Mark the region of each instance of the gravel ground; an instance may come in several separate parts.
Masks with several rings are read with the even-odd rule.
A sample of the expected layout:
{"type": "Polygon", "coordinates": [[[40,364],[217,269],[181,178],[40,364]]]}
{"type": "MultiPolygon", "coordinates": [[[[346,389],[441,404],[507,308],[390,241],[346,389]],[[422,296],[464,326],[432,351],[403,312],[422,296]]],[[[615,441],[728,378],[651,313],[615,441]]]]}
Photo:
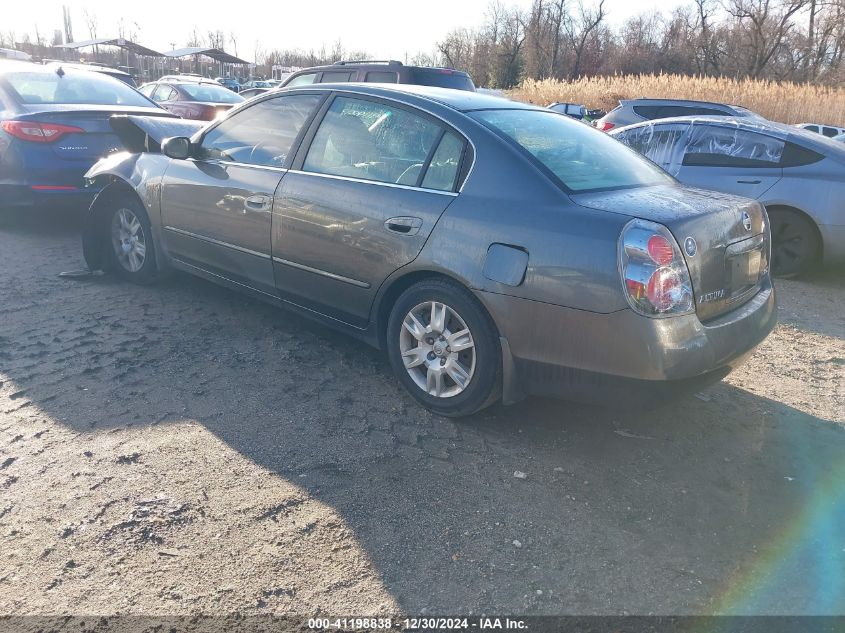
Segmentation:
{"type": "Polygon", "coordinates": [[[380,353],[300,318],[181,274],[153,287],[135,287],[107,277],[68,282],[55,274],[82,265],[75,222],[56,215],[4,221],[0,238],[0,614],[88,614],[291,613],[295,614],[454,613],[560,614],[845,613],[845,275],[840,267],[809,280],[778,282],[782,323],[745,366],[711,389],[651,412],[615,413],[548,400],[532,400],[456,422],[429,415],[401,391],[380,353]]]}

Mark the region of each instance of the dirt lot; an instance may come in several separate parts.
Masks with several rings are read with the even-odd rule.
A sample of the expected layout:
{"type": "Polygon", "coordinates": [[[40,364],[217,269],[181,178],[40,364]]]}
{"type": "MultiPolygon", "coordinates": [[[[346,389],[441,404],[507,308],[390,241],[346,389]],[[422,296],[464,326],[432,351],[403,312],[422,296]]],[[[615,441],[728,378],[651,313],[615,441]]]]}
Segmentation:
{"type": "Polygon", "coordinates": [[[52,215],[4,223],[0,233],[0,614],[369,613],[649,614],[726,613],[845,613],[845,274],[839,268],[809,281],[779,282],[782,324],[745,366],[716,387],[653,412],[620,414],[536,399],[458,422],[432,417],[402,392],[379,353],[296,317],[198,280],[178,275],[154,287],[135,287],[107,277],[84,281],[62,280],[55,274],[82,265],[75,224],[52,215]]]}

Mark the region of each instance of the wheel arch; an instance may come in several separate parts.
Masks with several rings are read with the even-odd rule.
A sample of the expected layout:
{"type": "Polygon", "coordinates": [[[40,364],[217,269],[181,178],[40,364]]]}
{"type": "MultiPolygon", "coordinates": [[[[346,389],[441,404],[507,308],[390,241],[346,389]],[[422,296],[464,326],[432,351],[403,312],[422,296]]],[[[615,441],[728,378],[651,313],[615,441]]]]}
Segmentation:
{"type": "MultiPolygon", "coordinates": [[[[111,203],[122,197],[127,196],[136,201],[145,212],[149,214],[146,206],[137,191],[131,183],[117,175],[110,175],[108,183],[97,194],[91,204],[84,220],[82,233],[83,253],[86,263],[91,270],[104,270],[109,266],[108,251],[109,243],[107,215],[111,203]]],[[[156,267],[159,271],[164,269],[165,265],[161,258],[161,249],[155,249],[156,257],[156,267]]],[[[153,239],[159,241],[154,229],[153,239]]]]}
{"type": "Polygon", "coordinates": [[[811,214],[793,205],[786,203],[773,203],[764,205],[767,213],[774,210],[794,213],[806,219],[814,229],[819,245],[819,251],[817,255],[817,261],[823,261],[824,257],[824,238],[820,230],[817,222],[811,214]]]}

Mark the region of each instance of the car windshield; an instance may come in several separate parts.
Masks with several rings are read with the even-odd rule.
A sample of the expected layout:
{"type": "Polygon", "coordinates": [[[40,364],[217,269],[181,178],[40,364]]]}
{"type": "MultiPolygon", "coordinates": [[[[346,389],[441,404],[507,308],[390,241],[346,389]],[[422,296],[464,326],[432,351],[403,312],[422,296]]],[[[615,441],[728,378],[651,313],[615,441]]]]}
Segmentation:
{"type": "Polygon", "coordinates": [[[76,72],[66,71],[64,75],[53,72],[37,72],[26,71],[6,73],[3,77],[23,104],[72,104],[117,105],[145,107],[155,107],[151,102],[125,83],[101,73],[84,71],[76,72]]]}
{"type": "Polygon", "coordinates": [[[210,84],[182,84],[181,89],[192,99],[196,101],[223,103],[238,103],[245,100],[236,93],[222,86],[210,84]]]}
{"type": "Polygon", "coordinates": [[[469,76],[463,73],[457,73],[450,70],[438,69],[416,69],[411,72],[412,78],[411,83],[418,85],[447,88],[462,90],[474,91],[475,87],[469,76]]]}
{"type": "Polygon", "coordinates": [[[556,177],[571,192],[583,192],[593,190],[645,186],[672,182],[671,177],[654,165],[609,136],[584,124],[552,112],[510,109],[475,111],[472,115],[505,137],[513,141],[556,177]]]}

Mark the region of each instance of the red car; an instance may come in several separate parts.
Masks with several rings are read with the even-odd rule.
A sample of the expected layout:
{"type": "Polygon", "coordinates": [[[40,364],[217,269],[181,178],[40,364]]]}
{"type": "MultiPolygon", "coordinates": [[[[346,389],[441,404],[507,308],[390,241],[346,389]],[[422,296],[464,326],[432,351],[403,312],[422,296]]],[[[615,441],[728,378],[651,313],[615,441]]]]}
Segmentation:
{"type": "Polygon", "coordinates": [[[183,118],[210,121],[215,119],[221,114],[245,99],[214,81],[205,81],[192,78],[181,79],[177,78],[167,78],[156,82],[147,83],[140,88],[140,92],[167,110],[183,118]]]}

